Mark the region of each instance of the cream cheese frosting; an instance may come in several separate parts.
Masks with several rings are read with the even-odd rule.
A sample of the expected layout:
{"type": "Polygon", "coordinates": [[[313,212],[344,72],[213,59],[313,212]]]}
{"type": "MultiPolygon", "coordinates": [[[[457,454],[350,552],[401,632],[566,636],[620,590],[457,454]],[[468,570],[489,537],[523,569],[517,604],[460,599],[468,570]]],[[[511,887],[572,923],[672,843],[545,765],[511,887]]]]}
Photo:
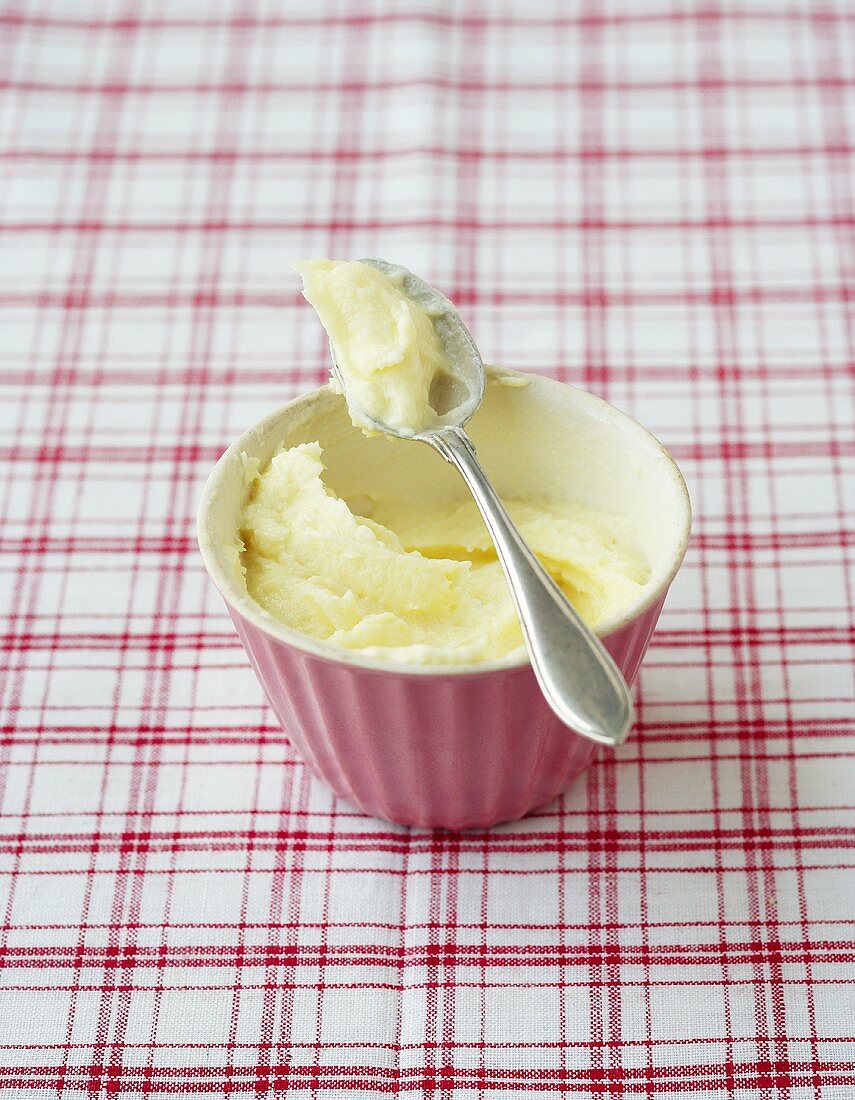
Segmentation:
{"type": "Polygon", "coordinates": [[[303,295],[315,309],[328,334],[345,386],[349,411],[354,425],[370,432],[375,421],[402,434],[411,435],[430,427],[437,418],[430,404],[431,387],[438,376],[450,373],[450,363],[428,312],[403,294],[390,278],[366,262],[317,259],[294,264],[304,283],[303,295]]]}
{"type": "MultiPolygon", "coordinates": [[[[357,515],[324,485],[322,449],[317,442],[280,451],[263,472],[254,474],[241,525],[242,559],[248,593],[277,620],[316,639],[390,661],[420,664],[469,664],[522,653],[523,641],[511,599],[489,535],[474,504],[467,500],[439,510],[385,501],[374,502],[370,515],[357,515]]],[[[512,499],[505,502],[522,533],[589,626],[594,628],[637,599],[650,574],[646,562],[635,552],[618,516],[605,515],[570,502],[512,499]]]]}
{"type": "MultiPolygon", "coordinates": [[[[248,594],[275,619],[313,638],[394,662],[421,664],[472,664],[524,652],[521,631],[493,544],[474,502],[467,498],[429,509],[417,500],[367,498],[358,513],[325,486],[322,446],[313,441],[279,451],[264,470],[249,469],[250,486],[241,521],[238,551],[248,594]]],[[[391,279],[367,263],[314,260],[295,265],[304,279],[304,293],[326,327],[343,377],[352,423],[369,434],[375,421],[408,435],[430,427],[436,415],[430,405],[431,386],[451,368],[428,312],[404,296],[391,279]]],[[[572,502],[547,499],[505,499],[508,510],[529,544],[592,630],[616,618],[639,597],[651,574],[647,563],[636,550],[625,520],[572,502]]]]}

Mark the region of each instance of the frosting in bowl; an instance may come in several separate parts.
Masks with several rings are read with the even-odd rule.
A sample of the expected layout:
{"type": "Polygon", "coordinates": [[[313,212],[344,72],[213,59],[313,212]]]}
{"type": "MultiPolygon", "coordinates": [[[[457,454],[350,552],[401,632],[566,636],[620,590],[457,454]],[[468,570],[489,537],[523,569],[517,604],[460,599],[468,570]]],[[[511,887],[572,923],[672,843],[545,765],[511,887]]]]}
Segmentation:
{"type": "MultiPolygon", "coordinates": [[[[250,485],[240,521],[238,555],[248,594],[272,617],[308,636],[381,659],[410,664],[475,664],[523,653],[523,639],[509,591],[490,536],[473,500],[456,496],[424,500],[404,476],[393,492],[337,495],[325,484],[323,451],[320,442],[307,441],[275,453],[264,469],[248,463],[250,485]]],[[[327,330],[344,383],[350,421],[368,435],[377,422],[404,434],[415,434],[438,423],[430,392],[452,369],[429,312],[403,294],[395,282],[369,263],[314,260],[295,265],[304,279],[304,292],[327,330]]],[[[523,492],[503,500],[525,539],[593,631],[616,620],[640,599],[652,573],[627,518],[574,501],[523,492]]],[[[524,386],[524,377],[495,378],[500,388],[524,386]]],[[[513,451],[513,437],[509,433],[504,444],[513,451]]]]}
{"type": "MultiPolygon", "coordinates": [[[[359,515],[324,485],[322,449],[318,443],[306,443],[278,452],[264,471],[250,470],[251,485],[240,525],[241,558],[248,594],[277,620],[310,636],[372,656],[403,663],[469,664],[522,652],[523,640],[507,586],[485,525],[472,501],[455,501],[444,507],[421,507],[396,500],[367,500],[359,515]]],[[[651,574],[643,555],[635,549],[624,520],[569,501],[511,499],[505,502],[522,533],[589,626],[594,629],[637,601],[651,574]]]]}

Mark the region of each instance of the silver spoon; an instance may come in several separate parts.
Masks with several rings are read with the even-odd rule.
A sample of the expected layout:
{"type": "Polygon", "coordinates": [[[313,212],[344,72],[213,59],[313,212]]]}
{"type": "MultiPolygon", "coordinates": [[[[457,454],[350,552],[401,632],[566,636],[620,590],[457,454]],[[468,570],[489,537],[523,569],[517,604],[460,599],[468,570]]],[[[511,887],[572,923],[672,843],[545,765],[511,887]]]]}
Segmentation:
{"type": "MultiPolygon", "coordinates": [[[[429,395],[437,417],[431,429],[409,434],[381,423],[359,410],[372,427],[386,435],[415,439],[430,445],[459,470],[481,511],[506,576],[535,675],[547,702],[562,722],[585,737],[604,745],[617,746],[625,739],[634,717],[628,687],[608,652],[583,622],[524,540],[476,458],[475,447],[463,429],[483,398],[485,387],[484,368],[478,349],[454,306],[440,292],[404,268],[381,260],[362,260],[390,278],[405,295],[429,312],[452,367],[453,374],[439,379],[429,395]]],[[[346,397],[345,383],[331,344],[333,374],[346,397]]]]}

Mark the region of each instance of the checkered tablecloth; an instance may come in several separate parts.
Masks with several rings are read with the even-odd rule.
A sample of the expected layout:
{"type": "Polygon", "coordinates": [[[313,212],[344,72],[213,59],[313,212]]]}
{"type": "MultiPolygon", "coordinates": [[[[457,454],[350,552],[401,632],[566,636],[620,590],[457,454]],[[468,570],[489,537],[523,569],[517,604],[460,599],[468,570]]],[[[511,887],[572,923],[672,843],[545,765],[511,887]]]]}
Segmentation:
{"type": "Polygon", "coordinates": [[[0,873],[0,1096],[127,1097],[192,1095],[305,1098],[550,1096],[725,1100],[851,1100],[855,1095],[855,710],[853,703],[853,354],[855,350],[855,8],[849,3],[428,0],[108,3],[13,0],[0,13],[0,221],[2,732],[0,873]],[[576,382],[611,400],[654,429],[682,464],[695,502],[695,536],[637,686],[637,733],[617,754],[604,753],[562,799],[526,820],[485,833],[437,834],[389,826],[336,801],[298,762],[271,715],[196,550],[192,518],[202,482],[225,444],[264,413],[326,377],[326,345],[287,261],[312,255],[390,257],[433,280],[459,303],[487,359],[576,382]]]}

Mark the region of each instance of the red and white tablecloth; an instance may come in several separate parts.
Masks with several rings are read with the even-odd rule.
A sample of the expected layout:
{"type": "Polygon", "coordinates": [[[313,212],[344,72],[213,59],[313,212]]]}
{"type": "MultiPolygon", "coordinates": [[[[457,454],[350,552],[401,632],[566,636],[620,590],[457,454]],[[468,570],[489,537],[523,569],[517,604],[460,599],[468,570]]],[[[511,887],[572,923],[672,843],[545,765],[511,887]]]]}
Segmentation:
{"type": "Polygon", "coordinates": [[[0,15],[0,347],[2,351],[2,786],[0,856],[0,1096],[283,1096],[316,1100],[387,1095],[495,1100],[506,1095],[725,1100],[851,1100],[855,1095],[855,721],[852,654],[853,355],[855,351],[855,7],[842,1],[784,3],[387,0],[102,3],[29,0],[5,4],[0,15]],[[298,762],[272,717],[197,554],[192,519],[203,478],[228,441],[265,412],[326,377],[327,349],[287,261],[311,255],[391,257],[432,279],[460,304],[487,359],[577,382],[650,425],[682,463],[695,502],[696,533],[639,681],[637,733],[617,754],[604,753],[563,798],[527,820],[481,834],[429,833],[389,826],[336,801],[298,762]]]}

